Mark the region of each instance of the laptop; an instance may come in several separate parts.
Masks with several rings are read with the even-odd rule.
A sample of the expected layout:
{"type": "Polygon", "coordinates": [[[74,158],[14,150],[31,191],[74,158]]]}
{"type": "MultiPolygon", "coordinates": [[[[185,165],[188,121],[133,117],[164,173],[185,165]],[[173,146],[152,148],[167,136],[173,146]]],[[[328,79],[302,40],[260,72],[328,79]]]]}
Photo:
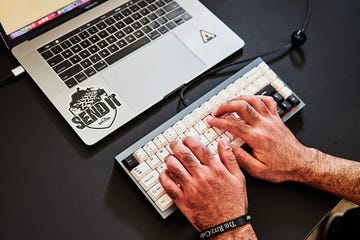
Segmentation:
{"type": "Polygon", "coordinates": [[[197,0],[76,0],[47,1],[43,0],[23,1],[10,1],[0,0],[0,32],[5,43],[19,62],[86,145],[93,145],[179,88],[244,46],[244,41],[232,31],[203,5],[197,0]]]}

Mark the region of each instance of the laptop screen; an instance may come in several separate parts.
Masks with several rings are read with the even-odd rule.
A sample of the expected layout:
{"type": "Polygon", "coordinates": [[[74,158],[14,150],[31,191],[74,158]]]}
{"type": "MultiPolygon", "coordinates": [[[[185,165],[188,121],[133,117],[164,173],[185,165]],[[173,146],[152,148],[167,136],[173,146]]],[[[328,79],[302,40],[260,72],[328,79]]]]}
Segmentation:
{"type": "Polygon", "coordinates": [[[5,42],[8,46],[13,46],[17,43],[29,38],[25,36],[33,37],[37,35],[36,33],[40,33],[63,22],[76,15],[81,11],[86,10],[92,6],[104,1],[86,0],[59,0],[55,1],[43,0],[34,0],[30,1],[16,0],[0,0],[0,28],[1,34],[5,42]]]}

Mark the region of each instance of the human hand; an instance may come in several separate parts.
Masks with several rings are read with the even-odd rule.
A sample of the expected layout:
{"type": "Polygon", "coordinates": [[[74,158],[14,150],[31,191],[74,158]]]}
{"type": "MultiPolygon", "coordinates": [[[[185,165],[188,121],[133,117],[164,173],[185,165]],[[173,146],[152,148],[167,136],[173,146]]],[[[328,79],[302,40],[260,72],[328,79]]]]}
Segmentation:
{"type": "MultiPolygon", "coordinates": [[[[187,137],[182,141],[174,141],[169,144],[174,155],[167,156],[166,160],[167,170],[160,175],[160,181],[165,190],[174,201],[177,206],[197,230],[201,231],[234,218],[244,215],[247,211],[248,206],[245,179],[241,171],[230,146],[226,143],[220,142],[218,146],[218,150],[220,158],[214,156],[210,152],[200,141],[193,137],[187,137]]],[[[246,228],[253,228],[248,224],[246,228]]]]}
{"type": "Polygon", "coordinates": [[[210,125],[227,130],[244,140],[252,149],[252,155],[241,148],[232,145],[233,151],[239,164],[253,176],[262,179],[273,182],[279,182],[291,180],[295,177],[294,172],[301,168],[301,159],[309,149],[300,143],[282,121],[277,112],[277,106],[275,102],[271,97],[261,96],[241,96],[233,99],[221,105],[214,114],[215,118],[208,121],[210,125]],[[226,115],[233,112],[237,113],[240,119],[230,118],[226,115]]]}

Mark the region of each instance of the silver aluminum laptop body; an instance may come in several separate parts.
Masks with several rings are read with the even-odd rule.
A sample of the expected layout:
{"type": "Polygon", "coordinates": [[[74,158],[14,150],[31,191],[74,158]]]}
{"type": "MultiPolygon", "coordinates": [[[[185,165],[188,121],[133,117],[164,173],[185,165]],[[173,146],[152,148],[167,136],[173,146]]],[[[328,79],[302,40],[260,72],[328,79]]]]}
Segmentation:
{"type": "Polygon", "coordinates": [[[37,37],[22,43],[12,48],[13,54],[81,139],[88,145],[94,144],[150,107],[161,100],[167,95],[182,85],[190,81],[222,60],[244,46],[243,40],[232,31],[197,0],[177,0],[176,2],[193,17],[184,23],[141,48],[75,86],[69,89],[41,56],[37,50],[42,46],[81,26],[92,19],[98,17],[115,8],[124,4],[127,0],[110,0],[56,27],[37,37]]]}

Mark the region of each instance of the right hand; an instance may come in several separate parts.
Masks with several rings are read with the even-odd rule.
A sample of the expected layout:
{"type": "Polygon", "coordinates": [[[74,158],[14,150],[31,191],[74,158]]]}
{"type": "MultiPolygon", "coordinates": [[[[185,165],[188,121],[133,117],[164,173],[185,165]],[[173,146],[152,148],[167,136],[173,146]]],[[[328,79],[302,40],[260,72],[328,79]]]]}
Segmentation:
{"type": "Polygon", "coordinates": [[[271,97],[259,96],[241,96],[233,99],[221,105],[214,113],[215,118],[208,121],[210,125],[227,130],[244,140],[252,149],[251,154],[239,147],[233,146],[233,150],[239,164],[253,176],[265,180],[273,182],[280,182],[294,179],[296,171],[302,168],[302,159],[306,160],[306,154],[310,149],[301,144],[284,124],[279,116],[277,112],[277,106],[275,102],[271,97]],[[230,118],[226,115],[233,112],[237,113],[240,119],[230,118]]]}

